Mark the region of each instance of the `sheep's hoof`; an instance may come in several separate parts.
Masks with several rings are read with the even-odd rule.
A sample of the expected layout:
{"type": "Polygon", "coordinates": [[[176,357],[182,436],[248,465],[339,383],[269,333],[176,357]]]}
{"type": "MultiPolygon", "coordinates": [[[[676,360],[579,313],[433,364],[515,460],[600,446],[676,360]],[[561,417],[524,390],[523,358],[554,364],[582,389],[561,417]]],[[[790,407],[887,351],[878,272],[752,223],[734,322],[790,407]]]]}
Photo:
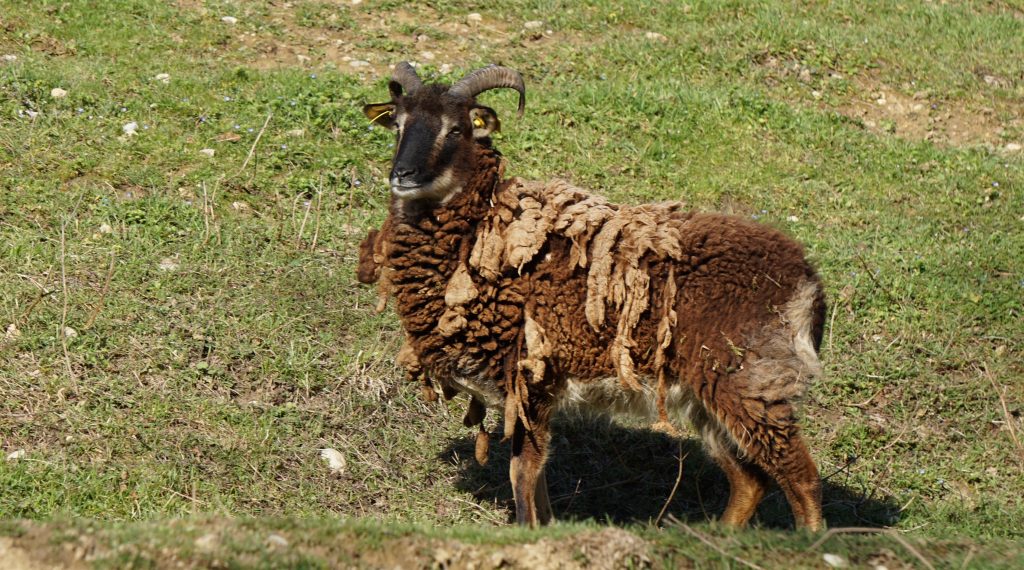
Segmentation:
{"type": "Polygon", "coordinates": [[[421,388],[421,395],[423,399],[427,402],[432,403],[437,401],[438,399],[437,395],[435,391],[431,386],[423,385],[421,388]]]}
{"type": "Polygon", "coordinates": [[[469,406],[463,420],[464,425],[468,428],[482,423],[486,415],[486,405],[475,397],[473,397],[470,402],[469,406]]]}

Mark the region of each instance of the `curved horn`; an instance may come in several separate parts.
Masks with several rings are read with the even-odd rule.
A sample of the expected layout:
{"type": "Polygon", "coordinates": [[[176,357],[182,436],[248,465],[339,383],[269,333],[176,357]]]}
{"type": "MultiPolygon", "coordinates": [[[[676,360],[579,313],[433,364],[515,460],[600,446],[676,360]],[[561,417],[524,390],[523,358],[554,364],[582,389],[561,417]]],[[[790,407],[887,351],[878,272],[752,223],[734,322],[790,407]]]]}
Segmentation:
{"type": "Polygon", "coordinates": [[[420,88],[423,84],[415,70],[408,62],[404,61],[396,64],[391,80],[399,85],[408,93],[420,88]]]}
{"type": "Polygon", "coordinates": [[[449,89],[449,93],[460,96],[473,97],[487,90],[498,88],[512,88],[519,92],[518,116],[522,116],[525,105],[525,85],[521,74],[513,69],[501,66],[492,65],[473,72],[468,75],[455,84],[449,89]]]}

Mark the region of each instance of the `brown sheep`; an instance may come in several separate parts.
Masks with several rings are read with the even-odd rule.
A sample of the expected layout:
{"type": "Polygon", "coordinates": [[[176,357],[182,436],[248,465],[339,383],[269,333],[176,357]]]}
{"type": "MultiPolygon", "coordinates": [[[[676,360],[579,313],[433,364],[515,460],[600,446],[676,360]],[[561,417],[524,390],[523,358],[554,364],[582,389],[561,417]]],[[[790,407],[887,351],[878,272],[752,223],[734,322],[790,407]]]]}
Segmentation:
{"type": "MultiPolygon", "coordinates": [[[[739,527],[747,523],[772,480],[781,485],[799,525],[813,530],[822,527],[820,478],[797,426],[795,406],[821,368],[818,356],[826,305],[820,281],[799,244],[774,229],[735,217],[683,211],[680,204],[617,205],[561,181],[541,183],[503,178],[504,162],[489,136],[500,127],[495,110],[477,104],[475,95],[492,88],[515,88],[520,94],[520,114],[526,99],[522,77],[511,69],[493,66],[476,71],[451,87],[423,83],[409,64],[400,63],[389,85],[391,101],[363,107],[372,122],[396,130],[397,142],[390,179],[392,197],[389,216],[380,231],[372,231],[361,247],[359,279],[379,283],[382,305],[392,296],[407,337],[397,361],[427,388],[436,382],[448,398],[457,390],[472,394],[466,425],[482,425],[486,406],[503,410],[505,435],[513,444],[510,471],[518,523],[534,525],[552,520],[543,473],[551,439],[550,422],[556,408],[577,405],[650,417],[664,431],[674,432],[670,418],[689,418],[730,482],[730,496],[722,521],[739,527]]],[[[476,458],[486,461],[487,437],[481,426],[476,458]]]]}

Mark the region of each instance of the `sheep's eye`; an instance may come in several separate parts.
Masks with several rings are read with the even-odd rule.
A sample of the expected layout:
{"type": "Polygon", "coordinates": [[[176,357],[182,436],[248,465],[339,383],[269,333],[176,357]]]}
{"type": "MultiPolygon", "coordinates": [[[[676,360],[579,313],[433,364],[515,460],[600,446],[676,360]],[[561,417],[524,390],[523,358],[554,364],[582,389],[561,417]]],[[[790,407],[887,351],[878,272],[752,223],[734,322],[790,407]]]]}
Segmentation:
{"type": "Polygon", "coordinates": [[[459,127],[454,127],[449,130],[448,135],[453,137],[458,136],[460,135],[462,131],[459,127]]]}

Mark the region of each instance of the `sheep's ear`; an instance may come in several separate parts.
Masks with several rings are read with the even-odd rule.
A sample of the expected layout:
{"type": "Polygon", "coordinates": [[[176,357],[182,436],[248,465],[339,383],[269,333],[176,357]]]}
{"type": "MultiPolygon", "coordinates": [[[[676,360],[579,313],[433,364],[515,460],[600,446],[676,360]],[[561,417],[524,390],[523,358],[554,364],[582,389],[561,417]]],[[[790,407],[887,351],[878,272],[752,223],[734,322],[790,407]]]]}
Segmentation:
{"type": "Polygon", "coordinates": [[[395,114],[395,105],[392,101],[387,103],[371,104],[364,105],[363,110],[364,114],[370,119],[371,124],[376,124],[390,129],[394,128],[395,122],[394,118],[395,114]]]}
{"type": "Polygon", "coordinates": [[[478,106],[470,109],[469,113],[471,122],[473,126],[473,138],[480,139],[488,137],[492,134],[500,130],[500,122],[495,111],[488,107],[478,106]]]}

